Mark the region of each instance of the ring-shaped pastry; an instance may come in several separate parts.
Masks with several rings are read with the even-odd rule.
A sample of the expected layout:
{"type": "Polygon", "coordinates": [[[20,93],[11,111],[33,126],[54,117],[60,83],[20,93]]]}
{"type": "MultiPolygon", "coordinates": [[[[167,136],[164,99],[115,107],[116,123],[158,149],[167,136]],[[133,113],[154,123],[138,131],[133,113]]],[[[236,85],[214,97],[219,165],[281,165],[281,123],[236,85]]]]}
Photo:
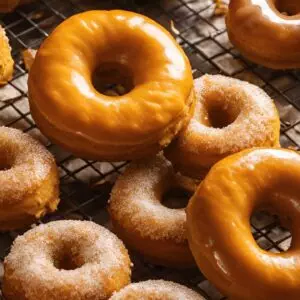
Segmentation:
{"type": "Polygon", "coordinates": [[[41,131],[53,141],[78,156],[90,159],[113,161],[135,159],[154,154],[167,145],[190,118],[194,100],[192,74],[189,62],[185,54],[170,34],[162,27],[147,17],[132,12],[116,10],[117,11],[90,11],[73,16],[58,26],[42,45],[37,54],[29,75],[29,96],[32,115],[41,131]],[[102,84],[112,76],[116,80],[124,79],[123,84],[131,87],[130,91],[120,96],[107,96],[97,90],[93,83],[93,76],[97,73],[102,84]]]}
{"type": "Polygon", "coordinates": [[[51,154],[44,146],[30,136],[16,129],[4,127],[0,127],[0,231],[4,231],[18,229],[26,226],[34,222],[48,212],[52,212],[56,209],[59,202],[59,180],[58,173],[54,157],[51,154]]]}
{"type": "Polygon", "coordinates": [[[263,90],[256,86],[240,80],[227,77],[220,75],[206,75],[194,81],[196,100],[194,115],[189,124],[170,145],[165,151],[165,155],[172,163],[175,169],[184,175],[200,179],[204,177],[212,165],[221,159],[229,155],[250,147],[270,147],[279,146],[280,124],[279,116],[276,108],[272,100],[263,90]]]}
{"type": "Polygon", "coordinates": [[[300,2],[293,0],[231,0],[226,20],[228,34],[231,41],[245,57],[252,61],[267,67],[275,69],[287,69],[300,67],[300,32],[299,28],[300,24],[300,2]]]}
{"type": "Polygon", "coordinates": [[[212,168],[191,199],[187,208],[187,218],[189,242],[192,252],[199,267],[203,273],[223,294],[231,299],[255,300],[263,300],[267,299],[280,300],[284,299],[295,300],[300,298],[300,202],[300,155],[292,150],[258,148],[256,149],[246,150],[228,157],[219,162],[212,168]],[[283,224],[289,228],[292,234],[292,246],[284,253],[274,253],[266,251],[259,247],[251,233],[250,218],[254,211],[261,209],[268,210],[272,213],[277,213],[281,219],[283,224]]]}
{"type": "Polygon", "coordinates": [[[194,291],[182,285],[173,282],[161,280],[149,280],[143,282],[133,283],[127,286],[118,292],[113,295],[109,300],[164,300],[204,300],[204,298],[194,291]]]}
{"type": "Polygon", "coordinates": [[[15,240],[10,253],[5,259],[4,270],[3,292],[6,300],[51,300],[58,299],[65,300],[69,299],[76,300],[106,300],[115,292],[129,284],[131,275],[130,260],[126,249],[121,241],[107,229],[92,222],[84,221],[55,221],[44,225],[40,225],[20,236],[15,240]]]}
{"type": "MultiPolygon", "coordinates": [[[[186,216],[184,208],[175,209],[167,207],[162,204],[164,194],[171,190],[180,187],[182,190],[187,183],[179,184],[180,177],[178,177],[169,161],[168,161],[160,154],[148,160],[138,161],[131,163],[122,175],[118,179],[113,189],[109,203],[109,210],[114,231],[124,242],[127,246],[143,255],[150,262],[161,265],[182,268],[194,267],[195,263],[190,251],[188,244],[186,232],[186,216]]],[[[188,187],[186,191],[190,192],[188,187]]]]}

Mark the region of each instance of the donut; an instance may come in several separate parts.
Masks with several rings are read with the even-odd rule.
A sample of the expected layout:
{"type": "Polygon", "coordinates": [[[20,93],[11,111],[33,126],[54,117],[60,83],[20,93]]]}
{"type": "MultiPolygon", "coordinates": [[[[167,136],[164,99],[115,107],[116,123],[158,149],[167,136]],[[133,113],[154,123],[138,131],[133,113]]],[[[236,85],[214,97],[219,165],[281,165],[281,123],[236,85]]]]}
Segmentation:
{"type": "Polygon", "coordinates": [[[4,127],[0,127],[0,231],[12,230],[24,227],[34,222],[39,218],[49,212],[53,212],[57,207],[59,200],[59,181],[57,168],[54,158],[46,148],[30,136],[16,129],[4,127]]]}
{"type": "Polygon", "coordinates": [[[183,175],[178,172],[174,174],[174,183],[178,188],[179,189],[185,190],[186,192],[191,194],[192,195],[196,190],[198,186],[201,182],[201,180],[196,179],[189,177],[183,175]]]}
{"type": "Polygon", "coordinates": [[[9,44],[9,41],[6,35],[4,28],[0,25],[0,86],[5,84],[12,78],[14,66],[14,62],[12,57],[11,54],[11,48],[9,44]]]}
{"type": "Polygon", "coordinates": [[[20,5],[24,5],[34,1],[35,0],[3,0],[5,1],[0,1],[0,13],[5,13],[12,12],[16,7],[20,5]]]}
{"type": "Polygon", "coordinates": [[[279,146],[280,126],[280,122],[277,110],[273,102],[263,90],[251,84],[236,79],[230,78],[220,75],[206,75],[194,81],[196,97],[196,105],[194,114],[192,119],[188,125],[171,144],[165,151],[165,155],[172,163],[175,169],[184,175],[196,178],[203,178],[214,163],[227,156],[247,148],[263,146],[268,147],[279,146]]]}
{"type": "Polygon", "coordinates": [[[291,69],[300,67],[300,48],[299,44],[300,38],[300,2],[293,0],[231,0],[226,20],[228,34],[231,42],[246,58],[254,62],[273,69],[291,69]]]}
{"type": "Polygon", "coordinates": [[[160,154],[147,160],[143,160],[132,162],[118,179],[112,191],[109,203],[109,211],[114,232],[121,238],[128,247],[142,254],[145,260],[155,264],[172,267],[185,268],[194,267],[195,263],[189,248],[186,233],[186,215],[183,208],[177,209],[168,208],[162,204],[163,197],[167,192],[182,186],[178,185],[178,178],[169,161],[168,161],[160,154]]]}
{"type": "Polygon", "coordinates": [[[148,300],[206,300],[194,291],[182,285],[173,282],[161,280],[149,280],[143,282],[133,283],[127,286],[114,294],[109,300],[141,300],[139,299],[148,300]]]}
{"type": "Polygon", "coordinates": [[[281,149],[256,148],[246,150],[228,157],[217,163],[210,171],[199,187],[189,203],[187,209],[187,216],[188,238],[192,252],[199,267],[203,273],[223,294],[231,299],[255,300],[263,300],[267,299],[278,300],[286,299],[293,300],[300,299],[300,263],[299,240],[300,202],[299,198],[300,190],[300,155],[294,151],[281,149]],[[292,231],[292,245],[288,251],[281,253],[268,252],[260,248],[256,243],[251,233],[250,218],[253,212],[261,209],[268,210],[272,213],[277,213],[283,222],[292,231]]]}
{"type": "Polygon", "coordinates": [[[113,10],[111,11],[90,11],[73,16],[58,26],[42,45],[37,54],[29,75],[29,96],[32,115],[41,131],[53,141],[77,156],[88,159],[111,161],[131,160],[155,154],[169,143],[190,118],[192,113],[194,100],[192,74],[189,62],[183,51],[169,33],[162,27],[146,17],[129,11],[113,10]],[[106,96],[102,90],[109,83],[119,83],[128,89],[126,94],[118,96],[106,96]],[[92,78],[97,78],[97,89],[92,78]]]}
{"type": "Polygon", "coordinates": [[[3,293],[6,300],[52,300],[56,299],[65,300],[106,300],[115,292],[130,283],[131,270],[130,266],[131,262],[126,249],[121,241],[113,234],[103,227],[92,222],[86,221],[64,221],[51,222],[47,224],[38,226],[16,239],[9,254],[5,259],[4,265],[3,293]]]}

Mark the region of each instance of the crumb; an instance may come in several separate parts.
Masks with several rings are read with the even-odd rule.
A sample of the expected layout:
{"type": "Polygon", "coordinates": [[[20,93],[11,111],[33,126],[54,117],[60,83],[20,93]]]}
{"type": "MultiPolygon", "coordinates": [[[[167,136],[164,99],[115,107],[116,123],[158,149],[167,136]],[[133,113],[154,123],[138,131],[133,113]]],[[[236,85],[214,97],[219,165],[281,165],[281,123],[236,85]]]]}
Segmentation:
{"type": "Polygon", "coordinates": [[[27,71],[29,71],[34,61],[35,55],[36,57],[37,50],[28,48],[29,49],[24,50],[22,53],[24,64],[27,71]]]}
{"type": "Polygon", "coordinates": [[[35,13],[31,16],[32,21],[33,20],[36,20],[41,19],[44,15],[44,11],[39,11],[35,13]]]}
{"type": "Polygon", "coordinates": [[[222,2],[222,0],[215,0],[216,5],[214,13],[215,16],[226,15],[228,11],[228,5],[222,2]]]}
{"type": "Polygon", "coordinates": [[[170,28],[172,32],[176,35],[179,35],[180,33],[178,29],[176,28],[174,23],[172,19],[170,22],[170,28]]]}

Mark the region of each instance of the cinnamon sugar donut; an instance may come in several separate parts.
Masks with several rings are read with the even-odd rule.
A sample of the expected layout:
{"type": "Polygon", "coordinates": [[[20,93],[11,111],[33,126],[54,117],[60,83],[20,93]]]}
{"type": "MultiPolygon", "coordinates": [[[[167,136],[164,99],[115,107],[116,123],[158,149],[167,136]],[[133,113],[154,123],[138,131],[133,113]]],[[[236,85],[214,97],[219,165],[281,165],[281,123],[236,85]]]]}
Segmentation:
{"type": "Polygon", "coordinates": [[[169,300],[204,300],[204,298],[194,291],[182,285],[173,282],[161,280],[149,280],[144,282],[134,283],[129,285],[113,295],[110,300],[169,300]]]}
{"type": "Polygon", "coordinates": [[[189,248],[186,233],[186,215],[184,209],[172,209],[162,205],[163,195],[167,192],[178,186],[177,179],[171,164],[161,154],[148,160],[133,162],[128,166],[123,175],[120,176],[113,189],[109,203],[109,210],[113,227],[117,235],[131,248],[142,254],[147,260],[153,263],[167,266],[178,267],[189,267],[194,266],[194,261],[189,248]]]}
{"type": "Polygon", "coordinates": [[[221,159],[229,155],[250,147],[267,146],[271,147],[279,146],[280,122],[277,110],[272,100],[263,90],[256,86],[239,80],[219,75],[206,75],[194,81],[197,101],[194,115],[186,129],[181,132],[177,139],[173,141],[169,147],[165,150],[165,155],[172,163],[175,169],[187,176],[198,178],[203,178],[212,165],[221,159]]]}
{"type": "Polygon", "coordinates": [[[5,84],[12,78],[13,72],[14,62],[11,55],[11,48],[9,44],[9,41],[6,35],[4,28],[0,25],[0,86],[5,84]]]}
{"type": "Polygon", "coordinates": [[[20,130],[4,127],[0,127],[0,231],[10,230],[20,228],[32,223],[38,218],[42,217],[45,213],[54,211],[58,205],[59,199],[59,181],[57,169],[54,158],[46,148],[27,134],[22,133],[20,130]]]}
{"type": "Polygon", "coordinates": [[[41,225],[29,231],[15,240],[10,253],[4,260],[4,274],[3,291],[5,299],[12,300],[85,300],[102,300],[107,299],[115,292],[130,283],[130,259],[126,249],[121,241],[113,234],[103,227],[89,221],[55,221],[45,225],[41,225]]]}

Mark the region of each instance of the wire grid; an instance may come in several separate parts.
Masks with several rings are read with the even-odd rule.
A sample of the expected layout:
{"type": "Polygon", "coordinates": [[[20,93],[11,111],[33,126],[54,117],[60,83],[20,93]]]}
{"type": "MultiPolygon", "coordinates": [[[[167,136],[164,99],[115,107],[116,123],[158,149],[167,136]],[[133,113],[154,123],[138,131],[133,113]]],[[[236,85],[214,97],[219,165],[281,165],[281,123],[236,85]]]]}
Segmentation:
{"type": "MultiPolygon", "coordinates": [[[[0,89],[0,125],[11,126],[29,133],[41,141],[55,155],[59,168],[61,180],[61,203],[58,211],[54,214],[46,217],[39,222],[46,222],[58,219],[87,219],[109,227],[109,218],[106,210],[106,206],[113,183],[126,164],[122,162],[111,163],[88,161],[74,157],[57,146],[50,143],[35,126],[30,114],[27,96],[27,74],[21,56],[21,51],[27,48],[37,48],[43,40],[55,27],[66,18],[74,14],[87,9],[125,9],[135,11],[149,16],[170,30],[170,20],[174,22],[176,30],[172,32],[190,59],[195,79],[205,73],[216,74],[220,73],[251,82],[263,88],[275,101],[281,117],[281,143],[283,147],[291,147],[299,150],[300,142],[300,71],[273,71],[245,60],[229,42],[223,16],[214,16],[215,5],[212,0],[175,0],[155,1],[151,2],[134,0],[92,0],[86,1],[72,0],[41,0],[25,6],[20,7],[13,13],[0,16],[0,22],[6,29],[13,51],[13,55],[16,63],[13,80],[7,85],[0,89]]],[[[160,278],[181,283],[193,288],[208,299],[225,299],[198,270],[178,271],[148,264],[140,257],[132,254],[134,265],[132,281],[137,281],[160,278]]],[[[280,226],[277,218],[263,213],[258,213],[251,220],[253,235],[261,247],[272,252],[280,252],[288,249],[291,241],[291,234],[280,226]]],[[[0,277],[3,272],[2,261],[9,251],[10,246],[15,237],[26,230],[0,234],[0,277]]]]}

